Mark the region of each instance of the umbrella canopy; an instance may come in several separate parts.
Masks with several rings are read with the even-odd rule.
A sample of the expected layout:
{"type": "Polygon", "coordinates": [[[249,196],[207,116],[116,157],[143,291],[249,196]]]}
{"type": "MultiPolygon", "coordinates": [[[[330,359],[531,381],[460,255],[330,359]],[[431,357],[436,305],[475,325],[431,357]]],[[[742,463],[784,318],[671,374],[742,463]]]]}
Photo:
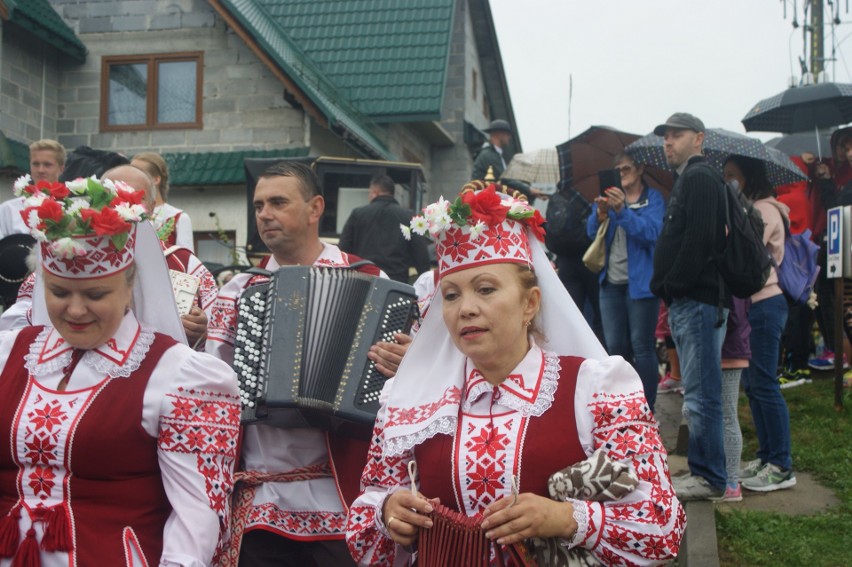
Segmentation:
{"type": "Polygon", "coordinates": [[[799,156],[804,153],[811,153],[818,157],[827,158],[832,157],[831,152],[830,135],[821,133],[818,138],[813,131],[809,132],[802,132],[776,137],[766,142],[767,146],[774,148],[789,156],[799,156]]]}
{"type": "MultiPolygon", "coordinates": [[[[605,126],[592,126],[587,130],[555,148],[559,156],[560,178],[560,187],[566,185],[576,190],[591,202],[599,195],[598,171],[614,167],[613,160],[616,155],[625,151],[627,145],[639,139],[639,135],[621,131],[605,126]]],[[[672,174],[665,168],[646,167],[645,180],[650,186],[660,189],[667,195],[673,184],[672,174]]]]}
{"type": "Polygon", "coordinates": [[[559,163],[556,148],[543,148],[531,152],[515,154],[500,178],[520,180],[532,184],[540,185],[555,184],[559,181],[559,163]]]}
{"type": "Polygon", "coordinates": [[[836,83],[824,83],[813,85],[790,88],[781,93],[758,102],[742,120],[746,131],[762,131],[788,133],[809,131],[813,132],[815,128],[824,128],[849,123],[852,119],[852,84],[836,83]]]}
{"type": "MultiPolygon", "coordinates": [[[[764,161],[769,181],[775,186],[806,180],[807,176],[792,162],[788,156],[773,148],[769,148],[759,140],[737,133],[721,129],[707,129],[703,149],[705,157],[710,164],[721,170],[726,159],[733,154],[764,161]]],[[[663,138],[652,133],[647,135],[628,146],[626,150],[637,162],[658,167],[668,167],[663,148],[663,138]]]]}

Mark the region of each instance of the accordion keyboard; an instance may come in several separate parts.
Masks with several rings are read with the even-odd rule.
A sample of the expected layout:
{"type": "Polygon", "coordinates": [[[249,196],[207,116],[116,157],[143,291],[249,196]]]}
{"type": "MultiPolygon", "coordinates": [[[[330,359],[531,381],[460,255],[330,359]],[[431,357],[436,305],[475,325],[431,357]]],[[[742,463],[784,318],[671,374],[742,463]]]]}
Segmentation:
{"type": "Polygon", "coordinates": [[[267,318],[268,286],[256,286],[247,290],[240,304],[240,314],[236,331],[238,339],[235,343],[234,360],[233,366],[239,377],[239,393],[243,407],[254,408],[258,397],[262,394],[265,377],[264,373],[268,347],[265,343],[264,322],[267,318]]]}

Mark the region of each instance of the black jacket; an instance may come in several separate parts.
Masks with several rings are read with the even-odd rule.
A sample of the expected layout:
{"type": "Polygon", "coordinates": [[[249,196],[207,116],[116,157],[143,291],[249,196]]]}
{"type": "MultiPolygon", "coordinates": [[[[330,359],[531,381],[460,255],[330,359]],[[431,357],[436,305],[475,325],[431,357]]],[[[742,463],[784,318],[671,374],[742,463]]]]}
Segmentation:
{"type": "Polygon", "coordinates": [[[725,242],[724,199],[724,182],[718,173],[698,164],[705,161],[703,157],[696,156],[690,159],[684,173],[678,177],[669,200],[662,231],[657,241],[653,263],[653,274],[650,285],[652,292],[669,303],[674,299],[684,297],[715,306],[719,304],[721,284],[723,304],[730,307],[730,293],[723,284],[713,256],[724,249],[725,242]]]}
{"type": "Polygon", "coordinates": [[[410,241],[405,239],[401,231],[400,225],[409,226],[413,214],[402,206],[390,195],[379,195],[367,205],[354,209],[344,226],[339,245],[342,250],[372,261],[388,274],[391,279],[409,283],[409,267],[413,265],[419,274],[429,270],[431,266],[427,248],[428,242],[424,237],[413,234],[410,241]]]}

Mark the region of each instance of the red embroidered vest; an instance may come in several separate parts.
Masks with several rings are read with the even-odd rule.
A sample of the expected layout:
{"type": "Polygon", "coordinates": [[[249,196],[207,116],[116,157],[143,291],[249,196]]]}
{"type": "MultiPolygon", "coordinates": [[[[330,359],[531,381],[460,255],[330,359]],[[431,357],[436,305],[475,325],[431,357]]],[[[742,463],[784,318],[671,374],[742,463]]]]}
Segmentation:
{"type": "Polygon", "coordinates": [[[107,379],[90,389],[60,393],[38,387],[24,366],[24,356],[43,327],[27,327],[20,332],[0,378],[0,430],[13,433],[0,436],[0,543],[0,557],[26,553],[38,555],[32,523],[41,521],[44,532],[40,545],[44,550],[70,551],[70,565],[125,565],[128,545],[134,545],[150,565],[157,565],[162,551],[163,529],[171,509],[162,484],[157,453],[157,438],[150,436],[141,426],[144,393],[152,372],[163,353],[176,343],[169,337],[158,334],[138,370],[129,377],[107,379]],[[42,459],[48,463],[39,469],[40,454],[30,447],[25,431],[44,424],[43,412],[37,410],[25,416],[24,405],[28,398],[37,407],[42,394],[57,401],[66,396],[82,398],[83,407],[76,412],[68,434],[64,438],[67,446],[56,448],[44,447],[43,438],[41,450],[64,450],[64,467],[51,470],[50,457],[42,459]],[[63,502],[50,508],[39,506],[38,498],[22,499],[21,486],[40,480],[43,484],[58,475],[64,476],[65,484],[61,486],[45,486],[45,494],[58,491],[63,502]],[[24,440],[25,462],[18,464],[22,450],[18,445],[24,440]],[[38,471],[24,478],[25,469],[38,471]],[[16,517],[20,517],[20,535],[16,517]]]}
{"type": "MultiPolygon", "coordinates": [[[[518,460],[521,493],[530,492],[548,498],[547,481],[551,474],[587,458],[578,438],[574,408],[574,396],[578,370],[584,359],[575,357],[559,357],[560,369],[559,381],[551,407],[540,416],[530,418],[526,423],[526,429],[520,433],[521,441],[518,460]]],[[[415,452],[420,482],[420,492],[428,498],[440,498],[441,503],[457,511],[461,509],[457,497],[459,489],[454,478],[454,459],[463,458],[464,448],[454,446],[459,435],[438,434],[417,446],[415,452]]],[[[466,478],[457,482],[466,482],[466,478]]]]}

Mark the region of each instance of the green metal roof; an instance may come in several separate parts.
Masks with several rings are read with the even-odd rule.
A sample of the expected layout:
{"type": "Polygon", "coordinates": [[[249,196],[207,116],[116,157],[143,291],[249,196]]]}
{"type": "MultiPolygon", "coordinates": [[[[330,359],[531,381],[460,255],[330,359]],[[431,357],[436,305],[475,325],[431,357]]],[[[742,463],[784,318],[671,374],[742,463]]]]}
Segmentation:
{"type": "Polygon", "coordinates": [[[439,120],[445,85],[455,0],[323,0],[255,0],[312,61],[358,109],[378,120],[400,119],[439,120]]]}
{"type": "Polygon", "coordinates": [[[53,8],[48,0],[27,0],[20,2],[12,3],[10,22],[15,24],[67,55],[77,63],[84,63],[88,52],[87,48],[53,8]]]}
{"type": "Polygon", "coordinates": [[[330,129],[368,155],[388,160],[397,160],[380,138],[380,134],[375,124],[355,107],[348,99],[324,74],[289,36],[282,27],[280,22],[269,13],[261,0],[211,0],[214,6],[221,4],[251,35],[260,47],[303,92],[327,119],[330,129]]]}
{"type": "Polygon", "coordinates": [[[28,172],[30,168],[29,159],[29,146],[21,142],[6,137],[0,131],[0,145],[4,145],[0,154],[0,167],[5,168],[15,168],[22,172],[28,172]]]}
{"type": "Polygon", "coordinates": [[[183,153],[167,153],[163,154],[170,171],[170,185],[176,186],[185,185],[213,185],[242,184],[246,182],[243,162],[245,158],[300,157],[309,155],[309,148],[305,147],[270,150],[258,150],[223,152],[183,153]]]}

